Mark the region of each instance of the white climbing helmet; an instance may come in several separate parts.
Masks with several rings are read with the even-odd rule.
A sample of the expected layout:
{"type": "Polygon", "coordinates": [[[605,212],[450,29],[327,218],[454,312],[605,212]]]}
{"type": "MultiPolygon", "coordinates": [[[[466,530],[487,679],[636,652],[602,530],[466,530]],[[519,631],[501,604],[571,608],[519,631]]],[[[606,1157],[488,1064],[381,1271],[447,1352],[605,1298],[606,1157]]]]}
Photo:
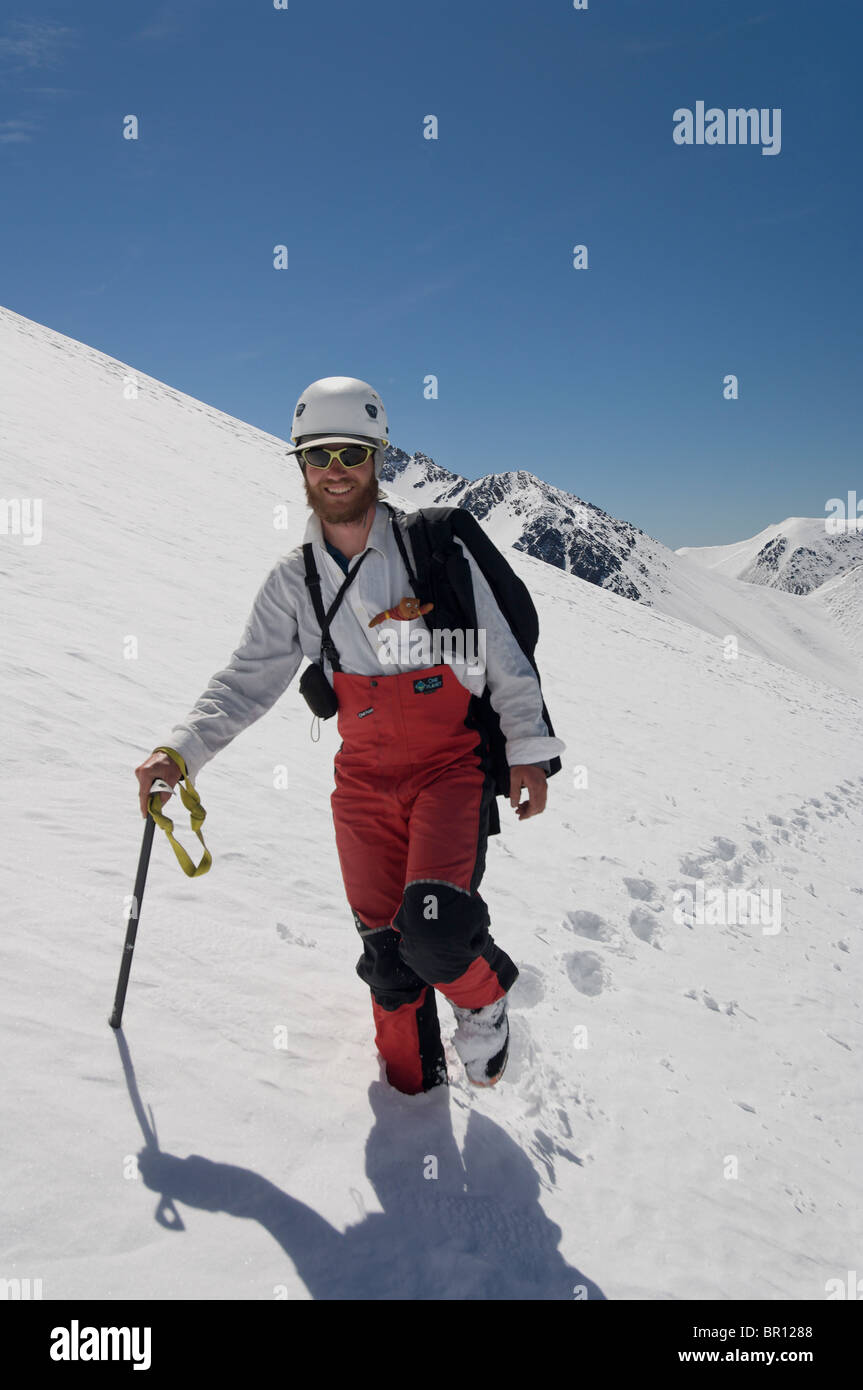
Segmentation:
{"type": "Polygon", "coordinates": [[[388,439],[388,423],[385,409],[379,394],[367,383],[355,378],[335,376],[320,379],[310,384],[302,393],[295,408],[292,427],[293,446],[287,453],[296,455],[310,441],[321,444],[358,442],[376,445],[374,460],[375,476],[379,476],[388,439]]]}

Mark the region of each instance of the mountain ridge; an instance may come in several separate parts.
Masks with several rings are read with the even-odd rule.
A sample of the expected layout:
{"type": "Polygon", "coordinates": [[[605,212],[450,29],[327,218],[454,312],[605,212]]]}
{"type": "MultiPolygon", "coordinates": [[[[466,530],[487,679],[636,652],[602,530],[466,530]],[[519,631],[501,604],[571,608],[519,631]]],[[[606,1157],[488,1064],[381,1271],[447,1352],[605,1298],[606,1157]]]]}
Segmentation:
{"type": "Polygon", "coordinates": [[[863,563],[863,529],[858,525],[834,533],[827,530],[828,518],[790,517],[781,522],[772,524],[747,540],[712,547],[682,547],[675,552],[712,571],[753,584],[776,588],[800,596],[812,593],[828,581],[863,563]]]}

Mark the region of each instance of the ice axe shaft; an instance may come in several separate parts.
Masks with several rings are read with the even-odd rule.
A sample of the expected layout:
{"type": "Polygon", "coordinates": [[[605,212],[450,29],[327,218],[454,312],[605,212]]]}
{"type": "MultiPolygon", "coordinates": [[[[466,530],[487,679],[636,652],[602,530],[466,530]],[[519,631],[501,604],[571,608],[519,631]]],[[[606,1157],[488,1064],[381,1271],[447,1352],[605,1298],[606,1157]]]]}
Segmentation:
{"type": "MultiPolygon", "coordinates": [[[[109,1018],[111,1028],[120,1029],[127,987],[129,979],[151,850],[156,823],[152,815],[148,813],[140,852],[132,900],[126,926],[126,931],[122,957],[112,1013],[109,1018]]],[[[173,789],[161,779],[155,779],[151,786],[150,795],[160,807],[162,793],[167,792],[173,794],[173,789]]]]}

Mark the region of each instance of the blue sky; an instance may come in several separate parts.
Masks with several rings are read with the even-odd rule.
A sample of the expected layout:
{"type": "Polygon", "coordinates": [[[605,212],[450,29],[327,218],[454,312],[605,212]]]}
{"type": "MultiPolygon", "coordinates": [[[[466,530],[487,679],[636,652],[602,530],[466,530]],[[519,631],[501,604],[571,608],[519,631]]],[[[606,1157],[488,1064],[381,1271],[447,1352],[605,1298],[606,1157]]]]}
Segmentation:
{"type": "Polygon", "coordinates": [[[677,546],[739,540],[788,515],[823,515],[827,498],[863,491],[861,353],[860,13],[844,0],[705,3],[700,0],[592,0],[579,12],[566,0],[366,0],[294,0],[278,12],[269,0],[186,0],[173,4],[14,6],[0,20],[1,303],[287,440],[296,396],[313,378],[340,373],[368,379],[385,399],[394,443],[469,477],[522,467],[677,546]],[[714,108],[781,108],[781,152],[770,156],[757,145],[676,145],[672,113],[702,100],[714,108]],[[589,270],[572,269],[573,245],[588,245],[589,270]],[[138,141],[121,138],[125,115],[139,117],[138,141]],[[723,400],[725,374],[738,375],[739,400],[723,400]],[[288,270],[273,269],[275,245],[288,245],[288,270]],[[423,118],[438,117],[439,139],[423,139],[423,118]],[[438,400],[423,397],[427,374],[439,378],[438,400]]]}

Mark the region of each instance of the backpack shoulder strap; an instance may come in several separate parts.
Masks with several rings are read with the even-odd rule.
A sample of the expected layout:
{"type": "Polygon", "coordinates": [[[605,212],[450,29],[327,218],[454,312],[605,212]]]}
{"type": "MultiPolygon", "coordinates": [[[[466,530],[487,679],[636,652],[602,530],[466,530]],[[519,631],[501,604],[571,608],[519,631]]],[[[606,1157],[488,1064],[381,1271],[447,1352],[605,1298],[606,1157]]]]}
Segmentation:
{"type": "Polygon", "coordinates": [[[388,503],[383,503],[391,513],[394,535],[414,593],[422,602],[433,601],[435,605],[434,615],[425,615],[426,626],[433,627],[440,622],[442,605],[437,572],[432,568],[440,559],[441,546],[445,545],[449,532],[445,537],[429,525],[428,512],[448,511],[452,509],[434,508],[420,509],[408,514],[401,512],[388,503]],[[405,533],[409,538],[414,561],[412,566],[404,541],[405,533]]]}
{"type": "Polygon", "coordinates": [[[453,509],[452,530],[467,547],[489,583],[499,607],[509,623],[522,649],[536,670],[534,655],[539,636],[539,624],[538,615],[529,590],[473,515],[464,509],[453,509]]]}
{"type": "Polygon", "coordinates": [[[352,570],[347,573],[328,612],[325,612],[321,594],[321,583],[314,555],[314,547],[310,541],[302,545],[306,573],[305,581],[322,635],[321,652],[321,663],[326,656],[334,672],[341,670],[339,655],[330,633],[330,623],[341,603],[347,589],[356,576],[360,566],[370,552],[366,550],[352,570]]]}
{"type": "MultiPolygon", "coordinates": [[[[410,582],[416,596],[418,596],[418,590],[419,580],[414,571],[407,553],[402,532],[402,523],[406,524],[414,518],[408,518],[389,503],[385,502],[383,504],[390,513],[394,535],[402,559],[408,574],[410,582]]],[[[426,566],[417,562],[417,570],[425,574],[426,566]]],[[[416,556],[417,547],[412,535],[412,545],[416,556]]],[[[413,515],[419,516],[419,512],[413,515]]]]}

